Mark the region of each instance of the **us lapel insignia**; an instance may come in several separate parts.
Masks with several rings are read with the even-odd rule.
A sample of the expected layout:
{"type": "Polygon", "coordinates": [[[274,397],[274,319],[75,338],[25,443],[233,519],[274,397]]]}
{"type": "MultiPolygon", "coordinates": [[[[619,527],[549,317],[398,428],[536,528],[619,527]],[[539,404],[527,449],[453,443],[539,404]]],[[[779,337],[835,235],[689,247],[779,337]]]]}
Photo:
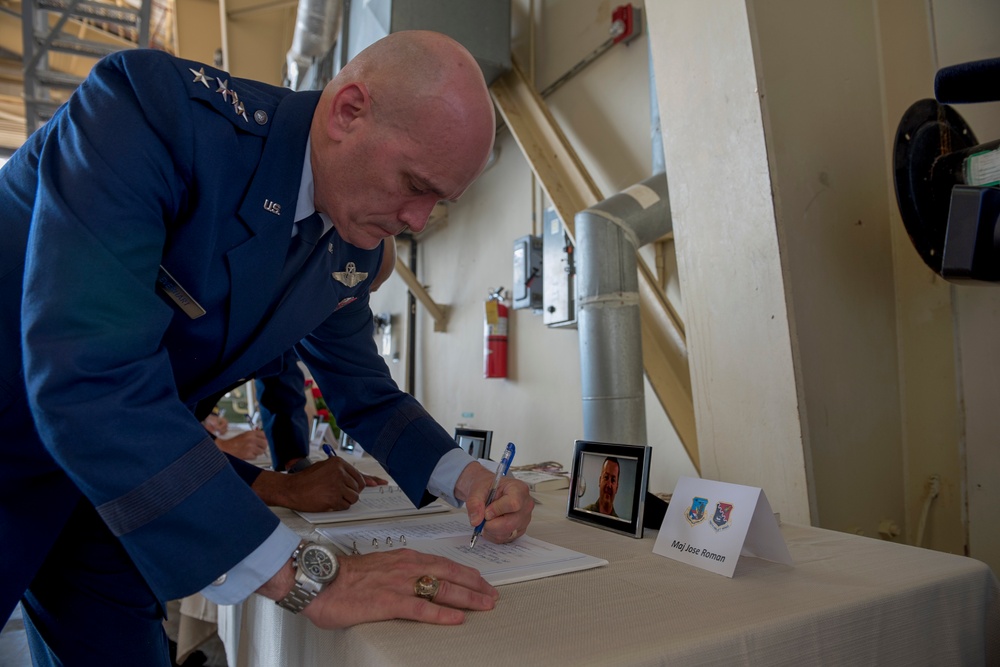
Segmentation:
{"type": "Polygon", "coordinates": [[[355,262],[348,262],[344,271],[334,272],[331,274],[334,279],[350,288],[354,287],[369,277],[367,272],[357,272],[355,262]]]}

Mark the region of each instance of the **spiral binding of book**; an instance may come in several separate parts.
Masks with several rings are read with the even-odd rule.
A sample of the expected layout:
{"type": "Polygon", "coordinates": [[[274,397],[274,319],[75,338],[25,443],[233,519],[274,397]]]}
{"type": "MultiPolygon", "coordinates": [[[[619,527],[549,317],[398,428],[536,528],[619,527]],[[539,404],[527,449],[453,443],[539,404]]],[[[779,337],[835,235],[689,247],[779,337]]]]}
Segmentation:
{"type": "MultiPolygon", "coordinates": [[[[387,549],[391,549],[395,546],[404,547],[408,544],[405,535],[400,534],[394,542],[392,535],[389,535],[384,538],[384,544],[387,549]]],[[[356,540],[352,540],[352,544],[351,555],[358,555],[362,552],[358,549],[356,540]]],[[[376,537],[372,539],[372,548],[378,550],[382,544],[379,539],[376,537]]]]}

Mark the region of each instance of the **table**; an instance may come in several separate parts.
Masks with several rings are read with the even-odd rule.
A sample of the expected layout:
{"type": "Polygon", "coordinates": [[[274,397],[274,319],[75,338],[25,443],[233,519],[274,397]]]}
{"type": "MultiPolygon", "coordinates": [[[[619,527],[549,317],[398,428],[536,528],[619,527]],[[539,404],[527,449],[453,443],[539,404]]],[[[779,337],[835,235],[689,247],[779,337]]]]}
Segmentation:
{"type": "MultiPolygon", "coordinates": [[[[230,663],[246,667],[329,665],[398,665],[438,667],[443,664],[510,665],[771,665],[836,664],[857,665],[979,665],[1000,663],[1000,585],[989,567],[973,559],[817,528],[785,524],[781,529],[796,566],[790,567],[752,558],[741,558],[732,580],[651,553],[656,530],[637,540],[566,520],[565,490],[541,494],[528,535],[609,560],[607,567],[500,587],[501,597],[494,611],[469,613],[464,626],[438,627],[403,621],[370,623],[343,630],[318,630],[304,618],[291,615],[261,596],[253,596],[240,607],[220,610],[240,617],[237,630],[229,638],[230,663]]],[[[318,539],[311,526],[288,510],[276,510],[284,521],[302,535],[318,539]]]]}
{"type": "MultiPolygon", "coordinates": [[[[192,653],[199,651],[206,653],[223,650],[215,637],[219,634],[218,619],[218,605],[209,601],[200,594],[194,594],[179,600],[167,601],[167,617],[163,623],[168,637],[176,643],[176,664],[183,664],[192,653]]],[[[225,661],[224,657],[220,660],[225,661]]]]}

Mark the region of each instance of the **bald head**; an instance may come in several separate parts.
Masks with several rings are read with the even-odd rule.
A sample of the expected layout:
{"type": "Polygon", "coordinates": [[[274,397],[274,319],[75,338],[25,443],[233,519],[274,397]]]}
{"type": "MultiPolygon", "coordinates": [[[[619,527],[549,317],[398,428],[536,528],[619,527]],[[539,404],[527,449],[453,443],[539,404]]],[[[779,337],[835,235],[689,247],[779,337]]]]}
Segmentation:
{"type": "Polygon", "coordinates": [[[463,46],[446,35],[427,31],[404,31],[392,34],[376,42],[361,52],[344,67],[331,84],[335,87],[350,82],[365,82],[374,101],[377,117],[396,124],[408,118],[413,111],[423,105],[438,103],[451,105],[455,111],[467,115],[478,112],[493,116],[488,90],[477,62],[463,46]]]}
{"type": "Polygon", "coordinates": [[[495,120],[490,94],[477,63],[468,51],[452,38],[431,31],[405,31],[391,34],[369,46],[348,63],[324,89],[310,131],[317,209],[330,215],[341,235],[351,242],[367,247],[407,228],[420,231],[436,201],[457,199],[485,167],[494,140],[495,120]],[[360,234],[351,234],[355,222],[370,215],[379,219],[360,234]],[[385,209],[385,202],[395,198],[400,207],[394,213],[385,209]],[[368,203],[357,201],[357,196],[367,185],[368,203]],[[369,212],[357,208],[366,204],[373,208],[369,212]],[[396,220],[384,219],[391,212],[396,220]]]}

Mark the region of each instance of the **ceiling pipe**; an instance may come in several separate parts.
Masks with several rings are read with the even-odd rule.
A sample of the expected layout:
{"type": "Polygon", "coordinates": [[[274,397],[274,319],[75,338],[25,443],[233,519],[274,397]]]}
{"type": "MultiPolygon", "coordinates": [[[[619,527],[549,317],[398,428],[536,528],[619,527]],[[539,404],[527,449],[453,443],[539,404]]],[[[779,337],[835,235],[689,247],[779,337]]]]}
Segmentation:
{"type": "Polygon", "coordinates": [[[313,65],[327,55],[335,44],[341,20],[343,7],[341,0],[299,0],[291,47],[286,56],[286,85],[294,90],[310,89],[316,87],[307,78],[313,65]]]}
{"type": "Polygon", "coordinates": [[[579,266],[578,279],[578,329],[581,364],[581,383],[583,402],[583,439],[624,444],[647,444],[643,374],[641,328],[636,254],[639,247],[660,237],[671,228],[671,222],[666,175],[661,172],[579,213],[574,216],[579,266]]]}

